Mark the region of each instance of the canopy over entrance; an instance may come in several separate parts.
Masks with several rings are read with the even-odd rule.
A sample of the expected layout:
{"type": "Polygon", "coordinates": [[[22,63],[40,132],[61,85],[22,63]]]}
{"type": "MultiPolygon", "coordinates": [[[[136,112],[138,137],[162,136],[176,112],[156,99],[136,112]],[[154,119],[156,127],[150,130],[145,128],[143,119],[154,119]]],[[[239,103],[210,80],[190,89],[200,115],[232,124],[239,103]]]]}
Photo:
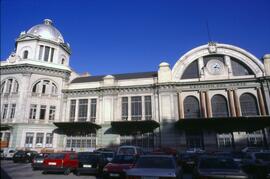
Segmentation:
{"type": "Polygon", "coordinates": [[[12,126],[7,124],[1,124],[0,131],[4,131],[12,129],[12,126]]]}
{"type": "Polygon", "coordinates": [[[160,126],[161,125],[157,122],[153,120],[138,120],[136,121],[115,121],[111,122],[112,129],[113,133],[119,134],[122,135],[128,135],[150,133],[160,126]]]}
{"type": "Polygon", "coordinates": [[[69,135],[87,135],[92,133],[96,133],[97,130],[101,128],[101,126],[91,122],[54,122],[54,125],[57,126],[57,129],[54,130],[55,133],[69,135]]]}
{"type": "Polygon", "coordinates": [[[181,119],[176,122],[176,127],[182,130],[206,130],[218,132],[223,133],[235,132],[239,132],[243,131],[250,132],[263,129],[269,127],[270,127],[270,116],[256,116],[252,117],[227,117],[205,118],[201,118],[185,119],[181,119]]]}

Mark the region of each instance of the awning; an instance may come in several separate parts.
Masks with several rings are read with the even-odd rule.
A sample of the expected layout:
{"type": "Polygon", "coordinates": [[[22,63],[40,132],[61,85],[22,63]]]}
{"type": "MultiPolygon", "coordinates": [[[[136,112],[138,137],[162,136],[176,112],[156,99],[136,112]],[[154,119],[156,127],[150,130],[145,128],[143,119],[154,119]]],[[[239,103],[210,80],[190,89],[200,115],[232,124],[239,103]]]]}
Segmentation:
{"type": "Polygon", "coordinates": [[[135,120],[133,121],[115,121],[111,122],[112,130],[113,133],[123,135],[141,134],[152,132],[161,125],[157,122],[153,120],[135,120]]]}
{"type": "Polygon", "coordinates": [[[85,135],[93,133],[96,133],[97,130],[101,128],[101,126],[91,122],[54,122],[54,125],[57,126],[57,129],[54,130],[54,133],[69,135],[85,135]]]}
{"type": "Polygon", "coordinates": [[[1,124],[0,131],[4,131],[12,129],[12,126],[7,124],[1,124]]]}
{"type": "Polygon", "coordinates": [[[199,118],[185,119],[181,119],[176,122],[176,127],[182,130],[191,130],[195,131],[202,130],[206,130],[218,132],[239,132],[243,131],[250,132],[263,129],[269,127],[270,127],[270,116],[257,116],[255,117],[227,117],[205,118],[199,118]]]}

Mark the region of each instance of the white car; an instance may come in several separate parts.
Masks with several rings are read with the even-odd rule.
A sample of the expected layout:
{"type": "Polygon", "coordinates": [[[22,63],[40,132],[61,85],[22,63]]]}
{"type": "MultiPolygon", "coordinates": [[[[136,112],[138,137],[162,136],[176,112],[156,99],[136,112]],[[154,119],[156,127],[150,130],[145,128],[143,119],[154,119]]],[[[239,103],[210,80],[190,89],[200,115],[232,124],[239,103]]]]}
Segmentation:
{"type": "Polygon", "coordinates": [[[135,146],[130,146],[126,145],[124,146],[120,146],[117,151],[117,155],[142,155],[144,154],[143,150],[139,147],[135,146]]]}
{"type": "Polygon", "coordinates": [[[16,153],[16,149],[14,148],[4,148],[2,149],[3,151],[3,158],[6,159],[12,159],[15,153],[16,153]]]}

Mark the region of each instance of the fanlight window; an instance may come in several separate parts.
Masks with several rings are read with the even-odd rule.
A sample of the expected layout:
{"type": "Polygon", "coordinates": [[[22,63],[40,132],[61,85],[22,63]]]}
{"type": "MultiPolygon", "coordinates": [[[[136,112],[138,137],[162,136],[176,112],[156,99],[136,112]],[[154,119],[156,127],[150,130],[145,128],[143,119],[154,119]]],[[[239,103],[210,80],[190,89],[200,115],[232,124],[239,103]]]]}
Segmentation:
{"type": "Polygon", "coordinates": [[[184,101],[184,117],[187,118],[198,118],[200,117],[200,113],[199,102],[196,97],[192,96],[187,96],[184,101]]]}
{"type": "Polygon", "coordinates": [[[249,93],[245,93],[240,96],[240,103],[242,114],[242,116],[254,116],[259,115],[259,112],[256,98],[255,97],[255,96],[249,93]]]}
{"type": "Polygon", "coordinates": [[[231,63],[233,75],[236,76],[252,75],[254,74],[250,68],[246,65],[240,61],[236,59],[231,57],[231,63]]]}
{"type": "Polygon", "coordinates": [[[185,70],[182,76],[182,79],[188,79],[199,78],[199,73],[198,64],[198,60],[196,60],[192,62],[185,70]]]}
{"type": "Polygon", "coordinates": [[[229,115],[227,101],[225,97],[221,95],[214,95],[211,100],[212,112],[212,116],[215,117],[228,117],[229,115]]]}
{"type": "Polygon", "coordinates": [[[41,80],[37,82],[33,85],[32,92],[32,93],[41,94],[49,94],[56,95],[58,90],[57,91],[57,87],[55,83],[49,80],[41,80]]]}
{"type": "Polygon", "coordinates": [[[12,78],[8,78],[10,79],[7,79],[1,82],[1,94],[5,93],[6,94],[14,93],[18,93],[19,87],[18,81],[12,78]]]}

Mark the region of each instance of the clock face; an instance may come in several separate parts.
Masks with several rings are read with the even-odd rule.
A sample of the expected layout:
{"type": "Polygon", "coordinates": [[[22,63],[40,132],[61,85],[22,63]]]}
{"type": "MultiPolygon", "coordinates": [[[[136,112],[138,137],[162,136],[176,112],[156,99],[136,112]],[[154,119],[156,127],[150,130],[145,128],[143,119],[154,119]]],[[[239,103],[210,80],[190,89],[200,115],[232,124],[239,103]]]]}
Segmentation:
{"type": "Polygon", "coordinates": [[[214,60],[210,60],[207,64],[206,66],[209,72],[214,75],[217,75],[222,73],[224,69],[224,65],[221,61],[213,59],[214,60]]]}

